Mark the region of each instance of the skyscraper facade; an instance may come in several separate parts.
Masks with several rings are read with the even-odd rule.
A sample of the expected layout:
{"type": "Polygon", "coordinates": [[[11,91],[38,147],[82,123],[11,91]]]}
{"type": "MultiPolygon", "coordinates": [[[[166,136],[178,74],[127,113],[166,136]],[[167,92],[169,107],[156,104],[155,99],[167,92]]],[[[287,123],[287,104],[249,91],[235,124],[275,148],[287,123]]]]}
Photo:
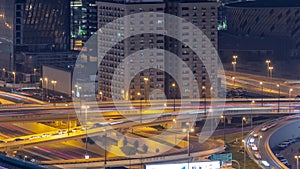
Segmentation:
{"type": "MultiPolygon", "coordinates": [[[[124,22],[121,21],[114,26],[111,26],[108,33],[101,34],[98,38],[98,51],[101,53],[105,51],[109,51],[101,61],[98,72],[99,82],[98,88],[103,98],[109,99],[142,100],[171,98],[175,97],[180,98],[197,98],[197,96],[208,97],[211,93],[212,86],[216,85],[217,77],[216,72],[208,72],[212,75],[209,80],[205,67],[201,61],[191,49],[183,43],[162,34],[146,33],[139,34],[123,39],[128,32],[137,32],[147,30],[155,30],[160,31],[166,29],[166,23],[170,22],[165,20],[164,13],[174,15],[184,19],[190,22],[203,31],[203,36],[206,36],[212,42],[212,46],[217,48],[218,41],[217,22],[218,18],[217,13],[218,3],[214,2],[184,1],[171,1],[169,2],[161,0],[145,1],[129,1],[100,1],[97,3],[98,9],[98,27],[100,28],[117,19],[129,15],[131,16],[124,22]],[[172,59],[166,56],[168,52],[172,53],[183,61],[186,65],[175,65],[172,59]],[[188,77],[187,71],[191,69],[198,85],[196,86],[191,83],[194,77],[188,77]],[[143,12],[155,12],[149,21],[144,18],[143,12]],[[121,41],[111,48],[109,44],[113,44],[119,41],[121,41]],[[163,70],[167,68],[171,71],[168,73],[163,70]],[[174,93],[181,93],[175,96],[174,93]],[[179,82],[174,80],[179,78],[179,82]],[[182,89],[179,91],[178,86],[182,89]]],[[[191,37],[192,30],[187,30],[174,23],[174,30],[183,37],[191,37]]],[[[217,69],[217,63],[213,62],[209,65],[213,69],[217,69]]],[[[193,47],[198,48],[196,42],[193,47]]],[[[210,57],[211,53],[207,53],[207,57],[210,57]]],[[[199,45],[199,48],[206,47],[199,45]]],[[[193,39],[185,39],[188,41],[193,39]]],[[[206,48],[212,47],[208,45],[206,48]]]]}
{"type": "Polygon", "coordinates": [[[71,5],[70,3],[71,9],[71,14],[70,12],[71,18],[70,17],[71,21],[70,27],[71,33],[71,50],[81,50],[84,45],[87,41],[97,30],[98,23],[97,20],[97,11],[96,0],[71,0],[71,5]]]}

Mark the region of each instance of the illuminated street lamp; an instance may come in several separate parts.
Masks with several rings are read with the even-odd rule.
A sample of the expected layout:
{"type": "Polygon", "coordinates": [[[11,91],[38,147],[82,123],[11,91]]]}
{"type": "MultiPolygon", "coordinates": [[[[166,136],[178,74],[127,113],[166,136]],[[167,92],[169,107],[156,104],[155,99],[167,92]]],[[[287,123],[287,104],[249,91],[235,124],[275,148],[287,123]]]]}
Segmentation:
{"type": "Polygon", "coordinates": [[[242,117],[242,142],[244,151],[244,169],[247,169],[245,167],[246,159],[246,155],[245,154],[246,154],[245,150],[245,146],[244,133],[244,127],[243,129],[244,125],[244,121],[246,121],[246,117],[242,117]]]}
{"type": "Polygon", "coordinates": [[[235,78],[236,77],[232,76],[233,86],[235,86],[235,78]]]}
{"type": "Polygon", "coordinates": [[[202,86],[202,90],[204,91],[204,114],[208,113],[206,111],[206,87],[204,86],[202,86]]]}
{"type": "Polygon", "coordinates": [[[232,60],[233,71],[236,72],[236,68],[237,60],[238,56],[237,55],[233,55],[233,62],[232,60]]]}
{"type": "Polygon", "coordinates": [[[48,97],[48,85],[49,87],[48,82],[48,78],[44,78],[46,87],[46,94],[48,97]]]}
{"type": "Polygon", "coordinates": [[[236,66],[237,62],[236,61],[232,61],[233,71],[236,72],[236,66]]]}
{"type": "MultiPolygon", "coordinates": [[[[75,97],[78,90],[79,94],[79,98],[80,106],[80,109],[82,104],[81,105],[82,101],[81,103],[81,91],[82,87],[76,84],[75,83],[76,92],[75,93],[75,97]]],[[[80,110],[80,117],[82,115],[81,108],[80,110]]]]}
{"type": "Polygon", "coordinates": [[[289,98],[293,98],[292,97],[293,88],[290,88],[289,91],[289,98]]]}
{"type": "Polygon", "coordinates": [[[140,108],[140,122],[142,125],[142,107],[141,94],[139,91],[137,94],[138,98],[139,96],[140,108]]]}
{"type": "Polygon", "coordinates": [[[148,87],[147,83],[149,79],[146,77],[144,77],[145,87],[145,101],[146,103],[148,98],[147,93],[148,87]]]}
{"type": "Polygon", "coordinates": [[[183,128],[183,131],[182,129],[183,133],[187,133],[187,137],[188,147],[188,157],[190,157],[190,132],[193,133],[194,132],[194,128],[191,126],[189,122],[188,122],[185,124],[189,127],[187,128],[183,128]]]}
{"type": "Polygon", "coordinates": [[[88,134],[87,121],[87,111],[90,107],[87,105],[85,105],[81,107],[81,109],[85,109],[85,129],[86,133],[85,144],[85,159],[89,159],[89,156],[87,150],[88,146],[87,148],[88,137],[87,132],[88,134]]]}
{"type": "Polygon", "coordinates": [[[226,119],[224,115],[221,115],[221,119],[223,120],[223,134],[224,146],[226,146],[226,138],[225,136],[226,132],[225,134],[226,123],[226,119]]]}
{"type": "Polygon", "coordinates": [[[43,78],[40,78],[41,85],[42,93],[42,100],[44,100],[44,93],[43,82],[44,82],[43,78]]]}
{"type": "Polygon", "coordinates": [[[100,98],[101,103],[102,101],[103,94],[102,91],[99,92],[100,98]]]}
{"type": "Polygon", "coordinates": [[[278,89],[278,106],[277,110],[279,113],[280,107],[280,85],[278,84],[276,85],[278,89]]]}
{"type": "Polygon", "coordinates": [[[296,159],[296,168],[299,169],[299,160],[300,156],[297,155],[293,157],[296,159]]]}
{"type": "Polygon", "coordinates": [[[269,73],[269,77],[272,78],[272,72],[274,68],[275,67],[272,66],[268,67],[269,73]]]}
{"type": "Polygon", "coordinates": [[[173,111],[175,111],[175,103],[176,89],[176,84],[174,83],[172,84],[173,90],[173,111]]]}
{"type": "Polygon", "coordinates": [[[252,119],[253,107],[255,103],[255,100],[252,100],[251,103],[251,115],[250,113],[251,118],[250,116],[251,122],[251,129],[252,127],[252,119]]]}
{"type": "Polygon", "coordinates": [[[242,139],[244,139],[244,121],[246,121],[246,117],[242,117],[242,139]]]}
{"type": "MultiPolygon", "coordinates": [[[[291,87],[289,90],[289,99],[293,98],[292,97],[292,94],[293,90],[291,87]]],[[[289,103],[289,113],[291,111],[290,106],[291,108],[291,100],[289,103]]]]}
{"type": "Polygon", "coordinates": [[[55,86],[57,83],[57,81],[53,80],[50,82],[52,83],[53,91],[53,96],[55,92],[55,86]]]}
{"type": "MultiPolygon", "coordinates": [[[[67,126],[68,130],[67,131],[69,137],[70,129],[70,123],[69,110],[67,113],[67,126]]],[[[66,107],[68,107],[68,104],[65,104],[66,107]]]]}
{"type": "Polygon", "coordinates": [[[270,66],[271,60],[269,59],[268,58],[265,62],[267,65],[268,77],[270,77],[270,72],[269,74],[270,70],[270,66]]]}
{"type": "Polygon", "coordinates": [[[233,58],[236,63],[238,56],[237,55],[233,55],[233,58]]]}
{"type": "Polygon", "coordinates": [[[5,80],[5,76],[6,70],[4,67],[2,70],[2,79],[5,80]]]}
{"type": "Polygon", "coordinates": [[[16,77],[16,72],[12,72],[14,79],[13,77],[14,81],[13,86],[13,90],[15,90],[16,77]]]}
{"type": "Polygon", "coordinates": [[[261,96],[262,94],[261,99],[261,105],[263,108],[263,93],[264,95],[263,88],[263,82],[258,83],[260,84],[261,88],[261,96]]]}

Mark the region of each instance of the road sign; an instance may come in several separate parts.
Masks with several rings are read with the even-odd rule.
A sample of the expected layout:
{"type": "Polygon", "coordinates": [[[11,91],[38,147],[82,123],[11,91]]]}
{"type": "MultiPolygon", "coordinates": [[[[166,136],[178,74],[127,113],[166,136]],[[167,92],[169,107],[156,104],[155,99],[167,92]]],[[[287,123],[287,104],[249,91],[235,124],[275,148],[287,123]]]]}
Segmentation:
{"type": "Polygon", "coordinates": [[[217,160],[222,162],[222,166],[231,166],[232,164],[232,153],[225,153],[223,154],[214,154],[210,156],[210,160],[215,161],[217,160]]]}

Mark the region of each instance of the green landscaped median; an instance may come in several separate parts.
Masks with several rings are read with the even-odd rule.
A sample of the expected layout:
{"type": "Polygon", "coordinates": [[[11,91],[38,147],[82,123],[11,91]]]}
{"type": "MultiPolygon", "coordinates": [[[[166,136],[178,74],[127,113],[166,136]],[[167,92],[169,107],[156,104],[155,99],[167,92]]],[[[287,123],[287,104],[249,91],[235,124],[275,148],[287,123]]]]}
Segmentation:
{"type": "MultiPolygon", "coordinates": [[[[241,168],[243,168],[244,164],[244,157],[242,145],[241,140],[241,132],[237,132],[239,133],[228,134],[227,133],[225,137],[227,146],[226,151],[230,153],[232,153],[233,159],[233,160],[237,160],[240,164],[241,168]],[[236,138],[239,142],[237,144],[236,142],[236,138]]],[[[248,169],[260,168],[257,164],[250,159],[246,153],[246,168],[248,169]]],[[[215,139],[221,139],[225,138],[221,135],[219,136],[212,137],[215,139]]],[[[237,164],[233,164],[234,168],[239,168],[235,165],[237,164]]],[[[245,137],[248,133],[248,132],[246,133],[245,131],[244,135],[245,137]]]]}

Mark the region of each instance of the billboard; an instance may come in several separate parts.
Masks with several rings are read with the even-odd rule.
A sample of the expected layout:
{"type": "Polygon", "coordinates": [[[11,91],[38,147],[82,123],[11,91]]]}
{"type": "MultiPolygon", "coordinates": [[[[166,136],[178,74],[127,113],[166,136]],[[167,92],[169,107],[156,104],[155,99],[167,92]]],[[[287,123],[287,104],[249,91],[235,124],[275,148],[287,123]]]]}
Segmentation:
{"type": "Polygon", "coordinates": [[[220,162],[218,161],[209,161],[205,162],[200,162],[184,163],[166,164],[147,165],[146,164],[146,169],[164,169],[168,168],[173,169],[220,169],[220,162]]]}

